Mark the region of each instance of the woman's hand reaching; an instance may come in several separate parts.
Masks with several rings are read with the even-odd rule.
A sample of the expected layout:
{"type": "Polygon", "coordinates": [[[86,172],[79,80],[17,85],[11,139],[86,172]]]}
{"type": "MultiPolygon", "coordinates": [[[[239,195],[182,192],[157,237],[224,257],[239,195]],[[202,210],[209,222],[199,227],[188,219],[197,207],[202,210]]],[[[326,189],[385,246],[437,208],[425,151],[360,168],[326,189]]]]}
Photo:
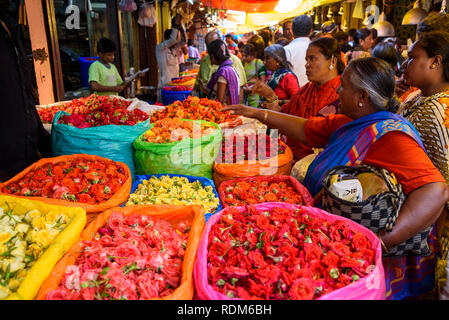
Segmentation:
{"type": "Polygon", "coordinates": [[[198,86],[200,91],[207,96],[209,95],[210,91],[201,79],[198,79],[198,86]]]}
{"type": "Polygon", "coordinates": [[[264,97],[264,98],[268,100],[272,100],[276,95],[274,91],[271,88],[271,87],[266,84],[262,81],[258,80],[252,88],[252,94],[257,94],[264,97]]]}
{"type": "Polygon", "coordinates": [[[251,107],[240,104],[237,105],[233,105],[227,106],[222,109],[222,111],[231,111],[232,114],[243,116],[249,118],[257,118],[257,113],[261,110],[251,107]]]}
{"type": "Polygon", "coordinates": [[[404,75],[402,75],[401,78],[397,79],[395,82],[395,94],[397,97],[401,97],[403,94],[409,90],[410,90],[410,88],[405,82],[404,75]]]}

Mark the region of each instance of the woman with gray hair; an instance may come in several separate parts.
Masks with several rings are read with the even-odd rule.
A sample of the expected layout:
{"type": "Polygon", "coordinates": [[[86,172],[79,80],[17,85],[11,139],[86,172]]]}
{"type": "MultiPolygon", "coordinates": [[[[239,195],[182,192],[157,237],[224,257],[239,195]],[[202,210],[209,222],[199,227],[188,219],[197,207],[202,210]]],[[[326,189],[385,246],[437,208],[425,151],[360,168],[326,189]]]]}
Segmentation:
{"type": "MultiPolygon", "coordinates": [[[[275,92],[280,105],[287,103],[299,89],[298,81],[296,76],[292,71],[292,66],[287,60],[285,50],[283,46],[278,44],[274,44],[264,49],[264,64],[266,69],[272,72],[271,76],[267,80],[266,84],[275,92]]],[[[267,101],[268,105],[274,101],[267,101]]]]}
{"type": "MultiPolygon", "coordinates": [[[[380,59],[371,57],[352,60],[341,76],[341,85],[338,91],[341,104],[338,114],[307,119],[269,110],[263,110],[240,105],[228,106],[224,111],[230,110],[235,114],[257,119],[272,128],[277,128],[280,132],[309,146],[324,149],[309,166],[304,184],[315,198],[315,205],[320,206],[322,182],[327,171],[337,166],[366,164],[378,168],[383,168],[394,174],[397,180],[401,184],[406,198],[400,209],[397,220],[391,232],[380,231],[378,236],[382,242],[385,253],[432,226],[442,213],[446,214],[445,204],[449,199],[449,189],[446,181],[427,155],[420,137],[413,125],[406,119],[394,113],[399,106],[394,94],[395,83],[394,72],[386,62],[380,59]]],[[[385,272],[387,299],[401,299],[418,296],[433,288],[432,273],[435,269],[435,251],[429,256],[404,256],[383,258],[385,272]]],[[[431,242],[426,238],[432,251],[431,242]]]]}

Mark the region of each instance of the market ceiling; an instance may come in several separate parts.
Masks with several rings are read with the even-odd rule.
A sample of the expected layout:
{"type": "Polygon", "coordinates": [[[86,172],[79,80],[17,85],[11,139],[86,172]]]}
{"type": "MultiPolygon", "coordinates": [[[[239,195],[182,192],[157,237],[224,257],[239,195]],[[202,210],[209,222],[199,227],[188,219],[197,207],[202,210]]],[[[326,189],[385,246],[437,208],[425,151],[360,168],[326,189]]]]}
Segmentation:
{"type": "Polygon", "coordinates": [[[253,12],[268,12],[273,11],[277,4],[278,4],[279,0],[202,0],[203,5],[206,7],[210,7],[220,9],[227,9],[240,11],[253,12]]]}

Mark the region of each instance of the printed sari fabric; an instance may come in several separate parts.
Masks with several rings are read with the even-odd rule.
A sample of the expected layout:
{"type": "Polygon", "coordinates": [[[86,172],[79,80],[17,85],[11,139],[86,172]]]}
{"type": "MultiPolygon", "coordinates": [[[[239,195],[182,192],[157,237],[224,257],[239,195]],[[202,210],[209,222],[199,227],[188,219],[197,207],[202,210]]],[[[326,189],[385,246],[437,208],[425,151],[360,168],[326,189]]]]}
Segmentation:
{"type": "Polygon", "coordinates": [[[317,195],[321,189],[321,184],[327,170],[340,165],[356,165],[361,164],[371,145],[388,132],[399,131],[406,133],[410,136],[424,149],[422,142],[417,131],[409,121],[398,115],[385,111],[381,111],[363,117],[345,124],[333,133],[327,146],[323,152],[319,154],[309,167],[304,183],[313,196],[317,195]]]}
{"type": "Polygon", "coordinates": [[[435,272],[437,260],[436,251],[436,228],[433,228],[431,233],[428,239],[428,243],[432,253],[428,256],[416,256],[394,257],[389,257],[383,258],[383,262],[385,274],[386,286],[386,300],[401,300],[414,298],[415,299],[420,298],[425,295],[431,295],[434,288],[435,280],[435,272]]]}
{"type": "MultiPolygon", "coordinates": [[[[306,85],[299,89],[298,93],[288,103],[282,107],[281,112],[308,119],[317,116],[326,116],[337,112],[338,98],[337,90],[340,85],[340,76],[338,76],[319,87],[315,83],[311,82],[307,83],[306,85]]],[[[294,160],[297,161],[314,152],[311,148],[287,137],[287,145],[292,149],[294,156],[294,160]]]]}
{"type": "MultiPolygon", "coordinates": [[[[409,101],[405,102],[398,111],[398,113],[408,119],[415,127],[420,134],[423,143],[432,162],[438,169],[445,179],[449,184],[449,153],[448,149],[449,143],[449,130],[444,123],[449,121],[446,115],[446,110],[449,103],[449,90],[447,90],[428,97],[423,97],[420,93],[409,101]]],[[[436,273],[436,285],[437,293],[440,294],[442,289],[449,292],[449,283],[446,268],[448,264],[449,238],[449,220],[447,216],[447,212],[444,212],[437,222],[438,233],[436,242],[438,255],[436,273]]]]}
{"type": "Polygon", "coordinates": [[[212,75],[211,79],[208,84],[208,87],[211,91],[211,95],[214,93],[216,86],[220,79],[224,79],[227,85],[226,98],[227,104],[239,104],[239,91],[240,89],[239,84],[239,80],[238,75],[236,71],[233,67],[233,63],[231,59],[228,59],[221,64],[216,72],[212,75]]]}
{"type": "Polygon", "coordinates": [[[298,92],[299,88],[298,81],[296,76],[290,69],[286,68],[279,68],[271,74],[267,79],[266,84],[271,87],[271,89],[275,92],[278,97],[280,101],[283,100],[289,100],[298,92]]]}
{"type": "Polygon", "coordinates": [[[271,89],[275,90],[279,83],[284,77],[286,74],[291,73],[292,73],[290,69],[286,68],[279,68],[273,72],[266,81],[267,85],[271,87],[271,89]]]}
{"type": "MultiPolygon", "coordinates": [[[[371,145],[388,132],[397,131],[403,132],[410,136],[424,149],[423,144],[417,131],[409,121],[397,115],[383,111],[347,123],[334,132],[326,149],[310,164],[304,183],[314,197],[320,192],[322,180],[327,170],[340,165],[357,165],[361,164],[371,145]]],[[[435,255],[435,227],[428,241],[432,252],[430,256],[414,256],[383,258],[385,271],[387,291],[386,299],[395,300],[418,297],[431,291],[434,286],[436,260],[435,255]]]]}
{"type": "Polygon", "coordinates": [[[449,154],[448,150],[449,142],[449,129],[444,125],[446,108],[449,104],[449,91],[444,91],[429,97],[417,96],[410,101],[403,104],[398,111],[398,114],[410,121],[420,134],[424,146],[429,156],[433,163],[439,170],[449,184],[449,154]]]}

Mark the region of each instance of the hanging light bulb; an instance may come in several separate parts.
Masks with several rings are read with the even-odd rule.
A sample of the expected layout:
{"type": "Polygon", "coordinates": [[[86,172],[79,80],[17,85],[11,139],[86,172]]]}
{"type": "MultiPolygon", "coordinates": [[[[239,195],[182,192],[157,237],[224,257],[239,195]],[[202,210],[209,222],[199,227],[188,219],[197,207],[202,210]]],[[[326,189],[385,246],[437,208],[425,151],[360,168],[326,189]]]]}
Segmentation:
{"type": "Polygon", "coordinates": [[[330,6],[327,14],[327,17],[330,18],[333,16],[332,8],[330,6]]]}
{"type": "Polygon", "coordinates": [[[309,14],[309,16],[314,16],[315,15],[315,11],[312,9],[309,14]]]}
{"type": "Polygon", "coordinates": [[[343,15],[344,13],[343,6],[341,6],[339,12],[338,13],[339,15],[343,15]]]}
{"type": "Polygon", "coordinates": [[[377,23],[372,27],[377,30],[378,34],[378,37],[393,37],[395,36],[395,32],[394,27],[391,23],[387,21],[387,17],[385,13],[385,0],[383,2],[383,11],[379,17],[379,19],[377,23]]]}
{"type": "Polygon", "coordinates": [[[274,10],[275,11],[281,13],[287,13],[295,9],[301,4],[302,0],[280,0],[274,10]]]}
{"type": "Polygon", "coordinates": [[[317,25],[319,24],[319,16],[317,13],[315,16],[314,24],[317,25]]]}
{"type": "Polygon", "coordinates": [[[416,25],[420,23],[428,14],[427,11],[422,8],[421,0],[417,0],[414,4],[413,8],[407,12],[404,16],[402,21],[402,25],[416,25]]]}
{"type": "Polygon", "coordinates": [[[376,29],[378,33],[378,37],[393,37],[395,36],[395,32],[394,27],[391,23],[387,21],[387,18],[385,12],[381,12],[383,13],[380,15],[378,23],[377,23],[372,27],[376,29]]]}
{"type": "Polygon", "coordinates": [[[370,24],[369,16],[368,12],[365,12],[365,17],[362,23],[365,27],[366,26],[370,24]]]}
{"type": "Polygon", "coordinates": [[[440,14],[444,14],[448,13],[446,11],[447,7],[446,0],[443,0],[442,3],[440,14]]]}

